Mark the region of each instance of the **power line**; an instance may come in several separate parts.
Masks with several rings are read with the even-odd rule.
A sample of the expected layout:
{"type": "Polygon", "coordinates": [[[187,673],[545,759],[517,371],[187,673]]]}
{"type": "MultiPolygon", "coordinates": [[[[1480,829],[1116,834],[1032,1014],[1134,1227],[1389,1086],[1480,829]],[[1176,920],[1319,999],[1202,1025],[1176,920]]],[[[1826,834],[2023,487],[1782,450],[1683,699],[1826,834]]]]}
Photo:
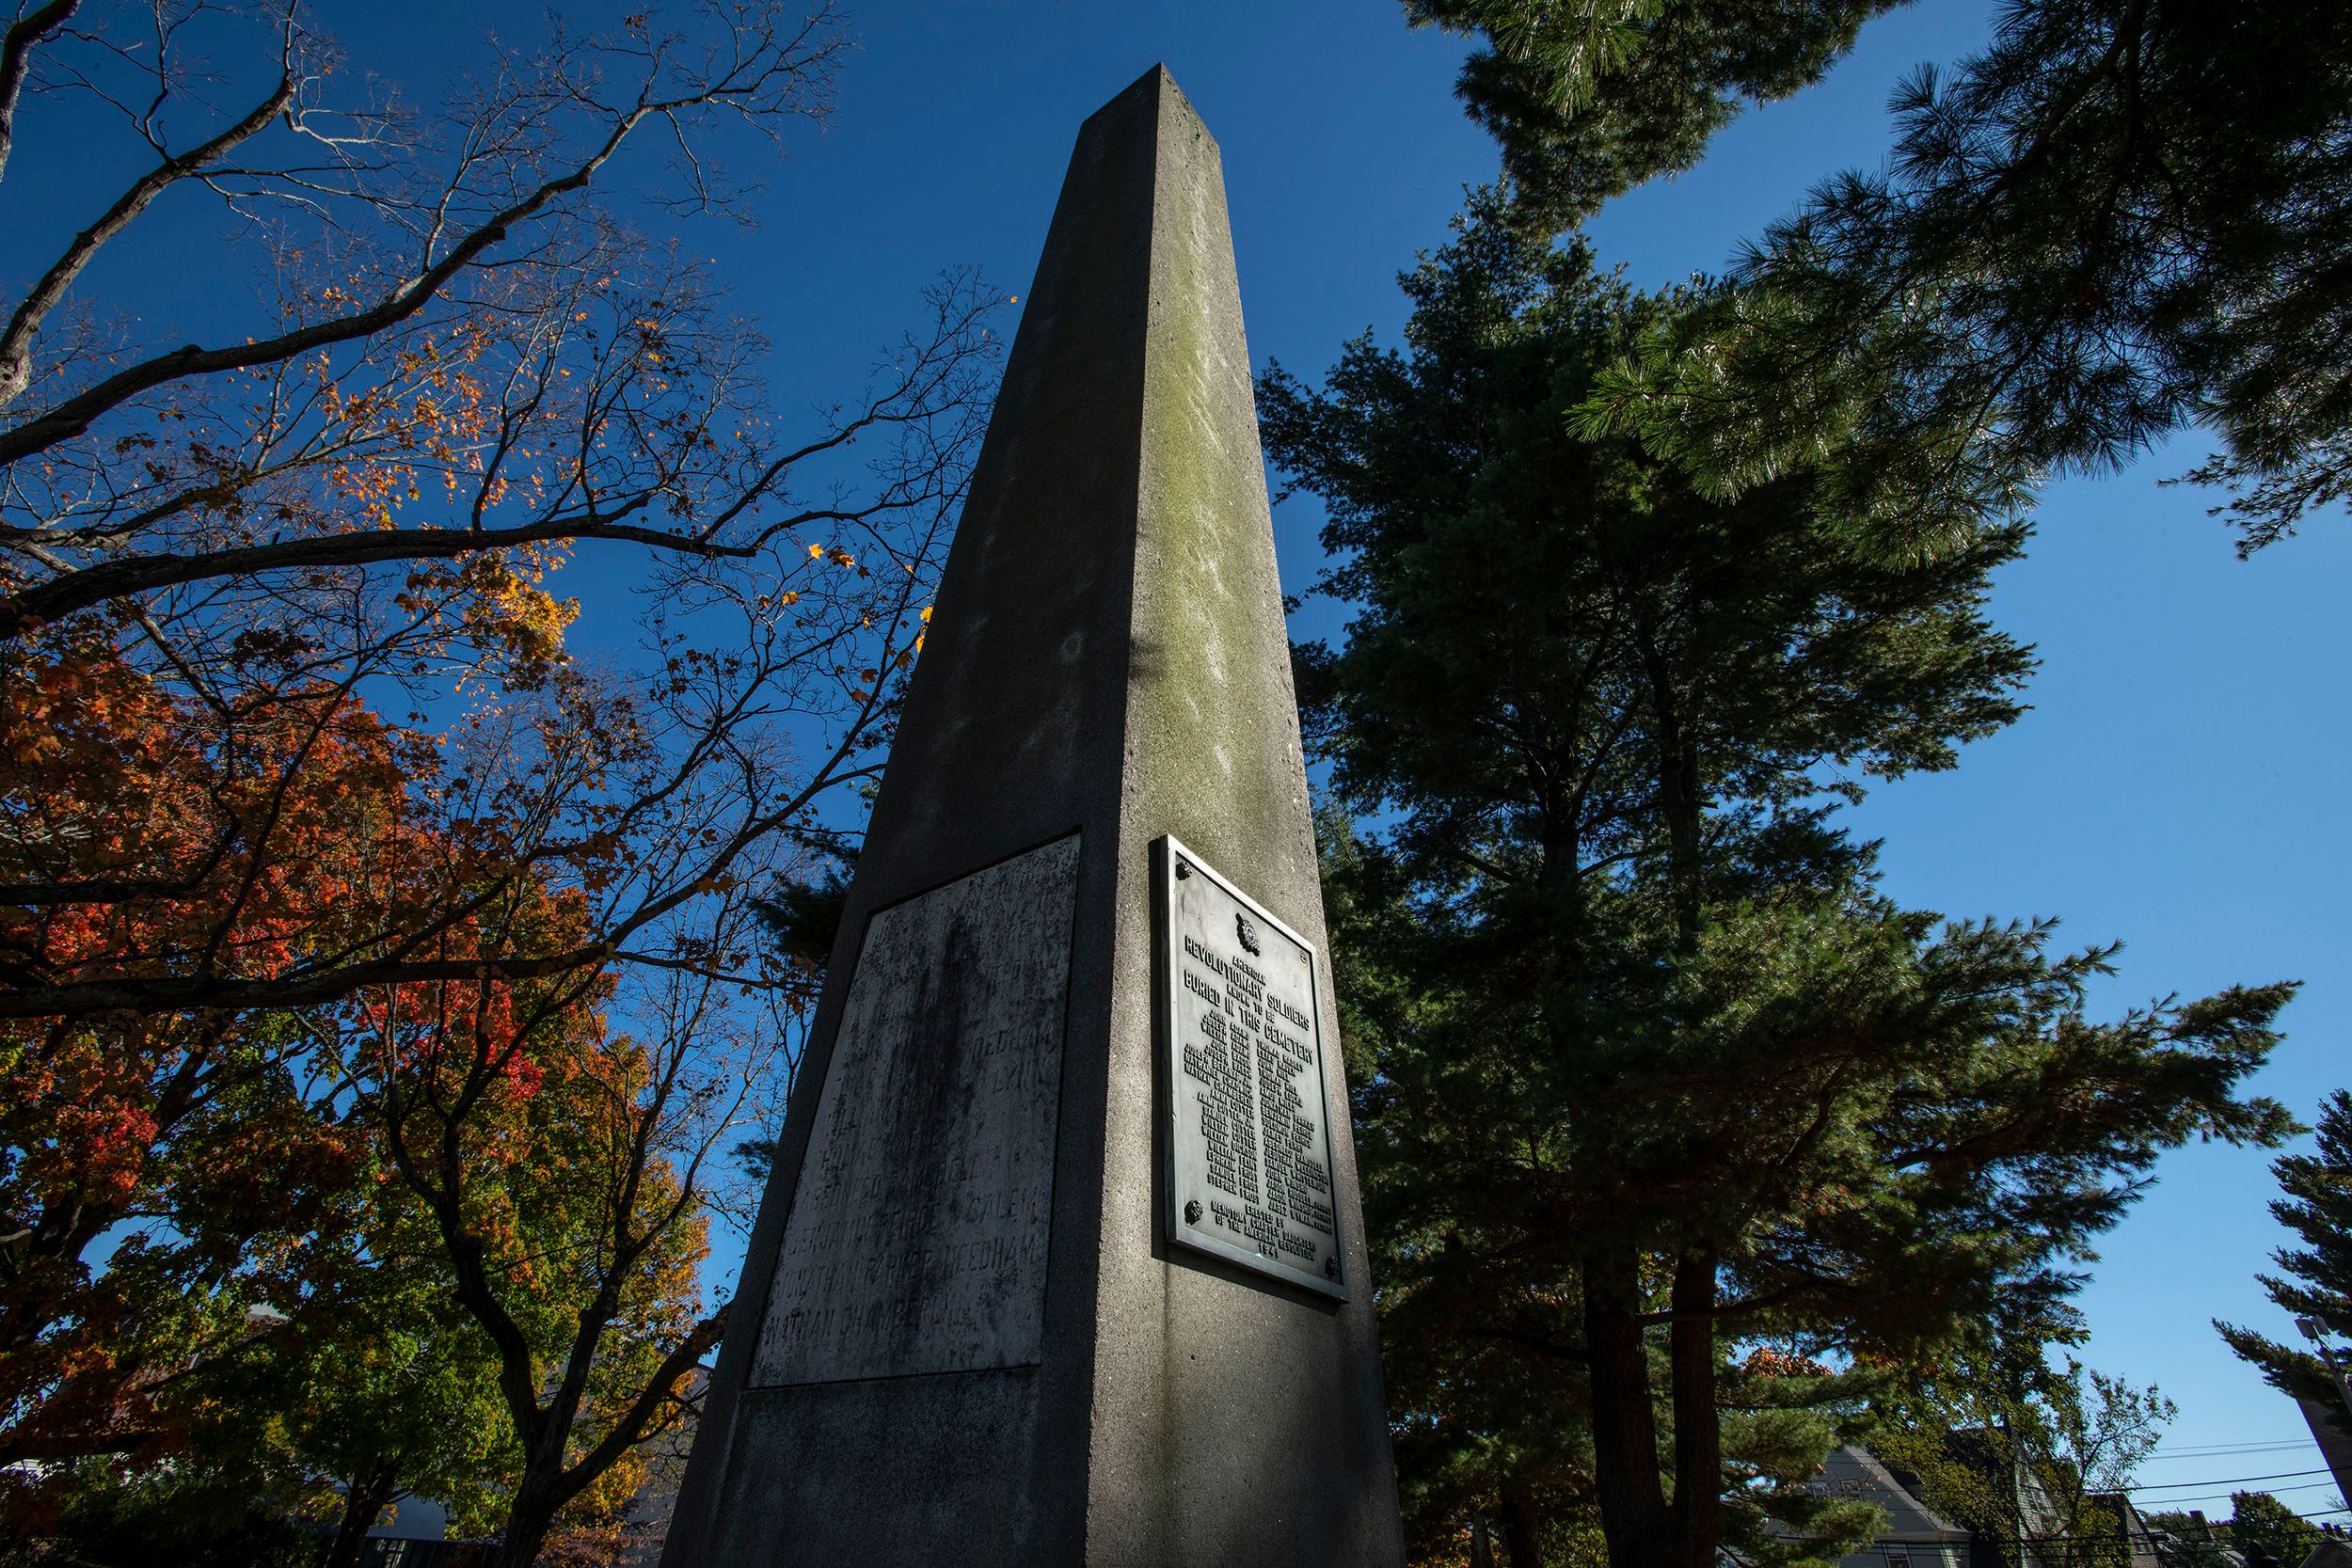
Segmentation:
{"type": "MultiPolygon", "coordinates": [[[[2293,1517],[2308,1521],[2323,1520],[2336,1514],[2352,1513],[2352,1509],[2340,1508],[2309,1513],[2292,1513],[2293,1517]]],[[[2208,1526],[2210,1529],[2225,1531],[2237,1528],[2233,1519],[2209,1521],[2208,1526]]]]}
{"type": "MultiPolygon", "coordinates": [[[[2201,1502],[2228,1500],[2233,1497],[2232,1492],[2200,1494],[2186,1497],[2170,1497],[2146,1499],[2152,1504],[2166,1507],[2201,1502]]],[[[2271,1494],[2327,1488],[2334,1485],[2332,1480],[2300,1484],[2294,1487],[2266,1489],[2271,1494]]]]}
{"type": "Polygon", "coordinates": [[[2219,1478],[2208,1481],[2189,1481],[2126,1486],[2123,1490],[2134,1492],[2155,1490],[2171,1490],[2193,1486],[2235,1484],[2236,1482],[2289,1479],[2332,1473],[2325,1467],[2317,1467],[2302,1471],[2237,1478],[2219,1478]]]}
{"type": "MultiPolygon", "coordinates": [[[[2111,1530],[2090,1533],[2027,1533],[2018,1538],[2026,1545],[2084,1544],[2112,1545],[2116,1538],[2111,1530]]],[[[2337,1508],[2310,1513],[2292,1513],[2293,1517],[2308,1521],[2323,1520],[2336,1514],[2352,1513],[2352,1508],[2337,1508]]],[[[2219,1519],[2207,1522],[2207,1529],[2218,1532],[2233,1532],[2238,1528],[2233,1519],[2219,1519]]]]}

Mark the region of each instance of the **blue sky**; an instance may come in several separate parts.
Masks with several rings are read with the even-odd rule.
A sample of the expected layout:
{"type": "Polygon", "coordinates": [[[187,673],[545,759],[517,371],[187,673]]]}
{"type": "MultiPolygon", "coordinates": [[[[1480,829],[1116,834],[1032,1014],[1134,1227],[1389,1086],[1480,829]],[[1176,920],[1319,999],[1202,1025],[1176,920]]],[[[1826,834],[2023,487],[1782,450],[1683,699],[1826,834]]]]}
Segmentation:
{"type": "MultiPolygon", "coordinates": [[[[2042,653],[2026,720],[1967,752],[1958,771],[1883,787],[1855,820],[1883,841],[1887,887],[1903,901],[1958,915],[2061,916],[2073,940],[2127,942],[2103,1008],[2281,976],[2307,982],[2287,1018],[2292,1037],[2260,1085],[2304,1117],[2346,1077],[2340,1065],[2352,996],[2339,958],[2344,943],[2342,683],[2351,664],[2352,531],[2339,516],[2243,565],[2198,491],[2156,484],[2203,455],[2192,438],[2109,478],[2064,480],[2046,494],[2031,555],[1998,579],[1995,619],[2042,653]]],[[[1406,28],[1392,4],[942,2],[863,8],[834,126],[792,137],[788,161],[764,170],[756,230],[701,222],[686,230],[771,333],[779,407],[804,407],[851,389],[875,351],[912,320],[914,294],[942,266],[977,261],[1009,293],[1025,293],[1078,122],[1156,60],[1168,63],[1222,146],[1252,353],[1313,377],[1367,325],[1392,341],[1404,312],[1393,275],[1442,236],[1465,184],[1490,177],[1494,153],[1450,98],[1459,41],[1406,28]]],[[[2089,1361],[2174,1397],[2182,1414],[2145,1482],[2186,1482],[2305,1469],[2307,1448],[2221,1458],[2186,1450],[2302,1438],[2299,1418],[2213,1336],[2212,1316],[2291,1333],[2251,1279],[2281,1235],[2264,1210],[2273,1189],[2262,1152],[2200,1147],[2166,1159],[2156,1187],[2116,1233],[2081,1300],[2093,1334],[2089,1361]]],[[[1992,12],[1983,0],[1924,0],[1876,24],[1822,87],[1740,120],[1694,173],[1622,198],[1593,226],[1601,255],[1647,285],[1722,266],[1738,244],[1837,167],[1878,162],[1887,143],[1886,95],[1919,62],[1953,60],[1985,38],[1992,12]]],[[[429,102],[492,24],[522,42],[540,27],[533,7],[424,0],[378,8],[334,0],[321,13],[362,59],[429,102]]],[[[212,219],[167,209],[100,278],[129,290],[158,332],[242,330],[249,288],[206,258],[212,219]]],[[[44,143],[28,104],[25,148],[8,173],[37,209],[72,215],[105,156],[44,143]]],[[[1293,502],[1275,520],[1288,587],[1303,587],[1317,564],[1311,503],[1293,502]]],[[[2334,1493],[2287,1479],[2280,1495],[2305,1513],[2328,1506],[2334,1493]]],[[[21,278],[33,235],[0,236],[0,270],[21,278]]],[[[607,568],[583,552],[579,592],[607,568]]]]}

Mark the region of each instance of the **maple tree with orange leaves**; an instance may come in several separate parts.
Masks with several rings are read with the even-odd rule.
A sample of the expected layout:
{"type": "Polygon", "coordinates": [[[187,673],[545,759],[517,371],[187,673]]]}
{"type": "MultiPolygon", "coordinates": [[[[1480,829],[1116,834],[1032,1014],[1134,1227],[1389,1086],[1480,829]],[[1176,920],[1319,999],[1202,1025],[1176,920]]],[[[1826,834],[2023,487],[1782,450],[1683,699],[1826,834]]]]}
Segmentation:
{"type": "MultiPolygon", "coordinates": [[[[758,332],[730,311],[707,269],[630,224],[622,201],[747,214],[705,150],[826,117],[847,29],[831,8],[707,7],[492,54],[437,122],[359,93],[309,10],[54,2],[22,11],[0,43],[0,178],[33,109],[72,99],[111,106],[151,166],[87,214],[16,214],[57,234],[54,257],[0,312],[0,1456],[44,1481],[0,1497],[16,1524],[55,1522],[80,1465],[135,1478],[170,1455],[189,1474],[267,1359],[308,1369],[426,1273],[479,1355],[505,1445],[472,1514],[512,1563],[616,1513],[645,1443],[685,1417],[692,1369],[724,1326],[697,1273],[713,1220],[743,1221],[752,1194],[724,1151],[773,1118],[818,980],[810,959],[779,951],[756,910],[849,850],[912,664],[993,382],[995,295],[973,274],[946,274],[866,388],[793,434],[770,413],[758,332]],[[92,266],[164,198],[221,201],[266,289],[247,333],[177,346],[126,336],[92,266]],[[623,150],[655,135],[676,155],[662,183],[615,179],[623,150]]],[[[294,1447],[269,1463],[347,1482],[344,1525],[413,1480],[391,1436],[373,1454],[294,1447]]]]}

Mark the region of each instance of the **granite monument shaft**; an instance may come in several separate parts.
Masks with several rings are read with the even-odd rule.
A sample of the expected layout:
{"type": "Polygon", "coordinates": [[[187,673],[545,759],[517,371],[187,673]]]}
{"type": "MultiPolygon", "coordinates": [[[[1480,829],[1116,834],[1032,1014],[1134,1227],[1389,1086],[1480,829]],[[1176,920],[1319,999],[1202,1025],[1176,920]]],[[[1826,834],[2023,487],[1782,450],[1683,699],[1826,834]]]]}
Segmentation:
{"type": "Polygon", "coordinates": [[[667,1544],[667,1568],[778,1565],[1381,1565],[1403,1560],[1294,692],[1217,148],[1165,71],[1155,68],[1082,127],[1022,320],[874,813],[667,1544]]]}

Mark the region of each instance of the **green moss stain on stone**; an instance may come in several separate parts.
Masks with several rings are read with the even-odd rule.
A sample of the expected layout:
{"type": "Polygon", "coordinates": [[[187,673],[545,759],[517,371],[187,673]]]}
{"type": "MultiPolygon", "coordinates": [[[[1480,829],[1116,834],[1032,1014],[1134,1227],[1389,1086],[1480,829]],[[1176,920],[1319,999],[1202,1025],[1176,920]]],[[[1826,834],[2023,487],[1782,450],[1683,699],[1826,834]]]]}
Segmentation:
{"type": "Polygon", "coordinates": [[[1232,857],[1297,837],[1305,805],[1298,787],[1297,737],[1246,349],[1225,226],[1218,153],[1188,106],[1176,98],[1162,116],[1160,182],[1155,199],[1151,314],[1145,372],[1133,662],[1129,678],[1128,751],[1139,801],[1205,854],[1232,857]]]}

